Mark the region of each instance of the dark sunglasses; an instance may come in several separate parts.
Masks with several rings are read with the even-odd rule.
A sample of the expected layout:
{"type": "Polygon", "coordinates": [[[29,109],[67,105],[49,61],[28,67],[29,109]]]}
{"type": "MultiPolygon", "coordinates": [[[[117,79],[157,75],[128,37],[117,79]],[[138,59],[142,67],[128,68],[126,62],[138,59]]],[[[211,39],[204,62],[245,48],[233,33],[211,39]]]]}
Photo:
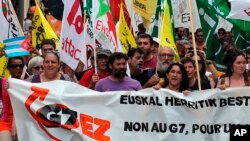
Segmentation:
{"type": "Polygon", "coordinates": [[[22,69],[23,67],[24,69],[24,65],[22,64],[15,64],[11,65],[11,68],[18,68],[18,67],[22,69]]]}
{"type": "Polygon", "coordinates": [[[37,66],[32,68],[34,68],[34,69],[38,71],[38,70],[42,69],[43,71],[43,66],[37,66]]]}
{"type": "Polygon", "coordinates": [[[49,49],[44,49],[42,50],[46,52],[47,51],[53,51],[53,48],[47,48],[49,49]]]}

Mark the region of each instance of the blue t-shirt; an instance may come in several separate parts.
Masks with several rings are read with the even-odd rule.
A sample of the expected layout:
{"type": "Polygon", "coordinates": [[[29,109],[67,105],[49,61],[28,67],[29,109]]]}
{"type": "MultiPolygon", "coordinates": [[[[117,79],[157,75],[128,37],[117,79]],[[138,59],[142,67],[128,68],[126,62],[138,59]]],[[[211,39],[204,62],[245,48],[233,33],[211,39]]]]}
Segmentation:
{"type": "Polygon", "coordinates": [[[136,91],[142,89],[142,87],[140,83],[136,80],[129,78],[131,77],[127,77],[122,81],[112,81],[109,77],[105,77],[107,78],[101,79],[101,80],[97,82],[95,90],[98,91],[102,92],[109,91],[136,91]]]}

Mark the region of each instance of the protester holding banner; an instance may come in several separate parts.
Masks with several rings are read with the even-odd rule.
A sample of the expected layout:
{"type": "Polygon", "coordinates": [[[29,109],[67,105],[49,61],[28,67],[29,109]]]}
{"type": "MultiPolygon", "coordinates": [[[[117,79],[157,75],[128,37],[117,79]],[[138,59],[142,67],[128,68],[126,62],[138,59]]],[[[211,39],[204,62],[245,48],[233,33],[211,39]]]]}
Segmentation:
{"type": "MultiPolygon", "coordinates": [[[[8,86],[8,82],[4,79],[2,79],[2,101],[3,105],[2,116],[0,119],[0,140],[7,141],[11,141],[17,138],[16,137],[15,127],[11,127],[14,125],[13,114],[12,108],[9,96],[7,90],[8,86]]],[[[22,57],[12,57],[14,58],[10,58],[8,61],[7,67],[10,73],[12,78],[21,79],[21,76],[23,71],[24,65],[24,61],[22,57]]]]}
{"type": "Polygon", "coordinates": [[[41,74],[35,75],[30,76],[27,80],[28,81],[34,83],[46,82],[56,80],[60,80],[73,81],[67,74],[63,74],[59,72],[60,68],[60,59],[57,53],[58,52],[54,52],[50,51],[52,52],[46,52],[45,56],[44,57],[43,66],[44,70],[41,74]]]}
{"type": "MultiPolygon", "coordinates": [[[[179,63],[171,63],[166,72],[166,74],[168,81],[166,85],[166,83],[163,85],[167,87],[165,88],[172,90],[172,91],[181,92],[185,92],[189,91],[189,81],[187,73],[183,65],[179,63]]],[[[162,86],[158,85],[157,85],[152,88],[159,90],[158,89],[162,86]]]]}
{"type": "Polygon", "coordinates": [[[227,88],[228,87],[237,87],[250,86],[249,77],[247,76],[246,67],[246,62],[245,54],[241,51],[237,49],[231,49],[226,52],[226,54],[224,60],[223,60],[226,66],[227,66],[225,74],[221,79],[219,79],[217,87],[223,89],[227,88]]]}
{"type": "Polygon", "coordinates": [[[131,78],[127,76],[126,72],[127,70],[127,57],[125,54],[118,52],[116,52],[111,55],[108,60],[108,70],[110,74],[109,76],[97,82],[95,89],[96,90],[101,92],[110,91],[119,91],[124,90],[129,91],[133,90],[136,91],[142,89],[141,85],[138,81],[131,78]]]}

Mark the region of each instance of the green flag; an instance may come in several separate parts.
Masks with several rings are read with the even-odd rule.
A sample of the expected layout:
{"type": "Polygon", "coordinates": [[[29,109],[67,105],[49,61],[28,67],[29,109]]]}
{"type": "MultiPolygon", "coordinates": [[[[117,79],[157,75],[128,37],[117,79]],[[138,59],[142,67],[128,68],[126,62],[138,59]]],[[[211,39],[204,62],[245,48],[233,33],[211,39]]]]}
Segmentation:
{"type": "Polygon", "coordinates": [[[218,15],[214,12],[214,8],[217,9],[213,3],[214,2],[212,2],[208,0],[197,0],[197,6],[199,14],[201,25],[202,26],[203,34],[207,48],[206,51],[206,56],[208,60],[212,60],[216,62],[216,64],[217,70],[221,71],[225,71],[225,67],[222,60],[223,60],[224,51],[216,34],[216,29],[218,25],[218,15]]]}

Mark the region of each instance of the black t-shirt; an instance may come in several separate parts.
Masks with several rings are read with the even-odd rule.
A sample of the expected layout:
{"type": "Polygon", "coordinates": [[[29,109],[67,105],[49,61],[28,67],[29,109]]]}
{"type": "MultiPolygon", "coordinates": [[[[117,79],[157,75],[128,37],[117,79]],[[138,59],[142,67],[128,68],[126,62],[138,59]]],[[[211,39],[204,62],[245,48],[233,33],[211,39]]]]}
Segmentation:
{"type": "MultiPolygon", "coordinates": [[[[203,90],[207,89],[211,89],[210,83],[209,80],[204,79],[202,80],[201,81],[201,89],[203,90]]],[[[189,88],[193,91],[195,91],[199,90],[198,83],[198,81],[197,78],[193,86],[192,86],[189,88]]]]}

